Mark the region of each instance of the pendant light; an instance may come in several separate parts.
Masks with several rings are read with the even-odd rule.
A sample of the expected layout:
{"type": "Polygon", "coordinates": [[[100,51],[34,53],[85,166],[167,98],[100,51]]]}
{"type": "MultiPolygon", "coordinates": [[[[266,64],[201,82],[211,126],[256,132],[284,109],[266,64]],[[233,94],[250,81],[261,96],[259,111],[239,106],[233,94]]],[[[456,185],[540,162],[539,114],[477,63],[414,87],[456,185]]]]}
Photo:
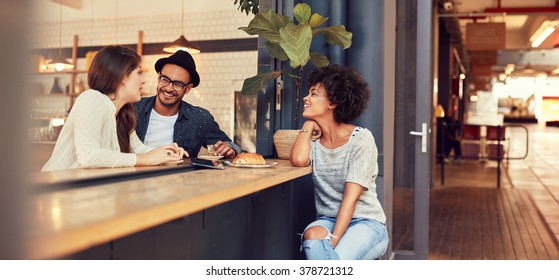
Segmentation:
{"type": "Polygon", "coordinates": [[[69,62],[68,62],[66,58],[62,56],[61,50],[62,46],[62,2],[59,2],[60,7],[59,20],[59,53],[58,57],[50,61],[47,65],[48,67],[52,67],[57,71],[67,70],[75,68],[74,67],[74,65],[69,62]]]}
{"type": "Polygon", "coordinates": [[[179,50],[183,50],[188,52],[191,54],[195,54],[200,53],[200,51],[198,47],[197,47],[185,38],[184,33],[184,0],[182,0],[182,6],[181,15],[182,13],[181,22],[181,36],[176,40],[164,46],[163,50],[166,52],[170,53],[174,53],[179,50]]]}

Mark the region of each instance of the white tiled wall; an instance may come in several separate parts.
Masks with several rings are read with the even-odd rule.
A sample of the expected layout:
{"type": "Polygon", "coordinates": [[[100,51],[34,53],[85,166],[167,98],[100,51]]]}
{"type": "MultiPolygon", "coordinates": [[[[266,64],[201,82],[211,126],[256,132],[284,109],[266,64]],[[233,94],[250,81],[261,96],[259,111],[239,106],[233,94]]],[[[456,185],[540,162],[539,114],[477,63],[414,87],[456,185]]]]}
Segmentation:
{"type": "MultiPolygon", "coordinates": [[[[235,10],[217,11],[203,13],[185,13],[184,20],[184,29],[181,28],[181,15],[179,14],[114,19],[73,21],[67,21],[62,23],[62,47],[72,47],[73,34],[78,34],[80,38],[80,46],[85,46],[115,44],[134,44],[138,42],[138,30],[144,30],[144,43],[170,42],[178,38],[183,30],[186,37],[191,41],[242,38],[250,38],[245,32],[237,29],[238,27],[247,26],[252,17],[235,10]]],[[[30,40],[33,48],[59,48],[59,22],[47,24],[41,24],[34,26],[34,33],[30,40]]]]}
{"type": "MultiPolygon", "coordinates": [[[[257,71],[257,51],[201,53],[194,56],[201,79],[200,85],[191,91],[185,98],[186,102],[209,109],[222,129],[229,137],[233,139],[234,90],[233,85],[246,78],[255,75],[257,71]]],[[[73,37],[76,33],[79,37],[79,47],[115,44],[138,44],[138,33],[141,29],[144,34],[143,43],[157,43],[174,41],[181,33],[181,14],[176,15],[124,18],[95,21],[91,20],[63,22],[62,29],[62,48],[72,47],[73,37]]],[[[246,26],[252,18],[238,11],[214,11],[206,13],[184,14],[184,34],[189,41],[246,38],[251,37],[237,27],[246,26]]],[[[31,48],[59,48],[59,23],[35,25],[31,40],[31,48]]],[[[153,68],[155,61],[166,55],[145,55],[143,64],[150,70],[143,76],[146,78],[145,95],[155,95],[157,74],[153,68]]],[[[33,75],[33,82],[42,83],[46,93],[51,89],[54,77],[59,77],[63,87],[69,84],[70,76],[66,75],[48,74],[50,75],[33,75]]],[[[85,69],[85,59],[81,57],[78,61],[77,69],[85,69]]],[[[77,77],[86,83],[87,74],[81,74],[77,77]]]]}

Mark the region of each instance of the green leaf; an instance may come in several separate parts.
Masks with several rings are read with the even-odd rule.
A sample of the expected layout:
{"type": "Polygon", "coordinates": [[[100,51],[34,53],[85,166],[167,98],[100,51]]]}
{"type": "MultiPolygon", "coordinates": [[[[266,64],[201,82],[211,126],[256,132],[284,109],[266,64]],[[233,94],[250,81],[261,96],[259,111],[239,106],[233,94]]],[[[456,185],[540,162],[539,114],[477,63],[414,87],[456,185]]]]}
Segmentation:
{"type": "Polygon", "coordinates": [[[300,66],[304,66],[310,58],[309,52],[312,39],[312,30],[307,21],[299,25],[294,25],[293,23],[289,23],[284,27],[280,28],[280,45],[284,50],[290,60],[290,65],[292,68],[296,68],[300,66]]]}
{"type": "Polygon", "coordinates": [[[268,41],[275,42],[279,42],[280,38],[279,30],[287,24],[291,22],[289,18],[275,13],[271,10],[267,10],[258,13],[250,22],[247,27],[240,27],[239,29],[244,31],[250,35],[263,35],[268,41]]]}
{"type": "Polygon", "coordinates": [[[321,54],[316,52],[312,52],[311,54],[310,52],[310,61],[315,65],[318,67],[322,67],[327,66],[329,65],[329,61],[327,57],[321,54]]]}
{"type": "Polygon", "coordinates": [[[317,13],[313,13],[309,21],[310,23],[311,28],[314,28],[319,26],[326,22],[329,18],[325,18],[319,14],[317,13]]]}
{"type": "Polygon", "coordinates": [[[266,42],[265,46],[267,49],[270,56],[278,59],[281,61],[285,61],[289,59],[287,55],[283,49],[281,47],[279,43],[274,43],[269,41],[267,42],[266,42]]]}
{"type": "Polygon", "coordinates": [[[308,21],[311,16],[311,9],[309,5],[305,3],[299,3],[294,7],[293,12],[294,16],[300,24],[301,23],[307,21],[308,21]]]}
{"type": "Polygon", "coordinates": [[[245,80],[242,87],[241,92],[242,95],[252,95],[257,94],[260,89],[261,89],[263,85],[267,80],[271,80],[276,79],[280,76],[283,71],[268,71],[270,72],[261,73],[249,78],[245,79],[245,80]]]}
{"type": "Polygon", "coordinates": [[[239,10],[240,8],[241,12],[245,12],[248,16],[249,12],[252,12],[253,14],[257,14],[259,10],[259,0],[234,0],[234,5],[238,5],[236,4],[239,3],[238,6],[240,7],[236,8],[239,10]]]}
{"type": "Polygon", "coordinates": [[[336,26],[332,26],[316,29],[314,32],[315,35],[320,33],[324,34],[327,43],[337,45],[345,49],[350,47],[352,43],[352,33],[347,31],[343,25],[338,25],[336,26]]]}

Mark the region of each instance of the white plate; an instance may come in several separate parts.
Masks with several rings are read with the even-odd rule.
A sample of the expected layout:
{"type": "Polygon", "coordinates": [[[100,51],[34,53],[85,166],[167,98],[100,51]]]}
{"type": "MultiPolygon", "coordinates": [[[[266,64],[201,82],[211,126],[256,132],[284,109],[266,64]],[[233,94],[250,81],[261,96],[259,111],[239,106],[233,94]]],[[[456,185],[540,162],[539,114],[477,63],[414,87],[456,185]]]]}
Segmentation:
{"type": "Polygon", "coordinates": [[[270,168],[275,166],[279,163],[276,162],[273,162],[260,165],[250,164],[234,164],[228,161],[222,161],[228,166],[242,168],[270,168]]]}
{"type": "Polygon", "coordinates": [[[208,156],[198,156],[199,159],[210,160],[212,161],[221,159],[222,158],[224,157],[222,156],[212,156],[206,155],[208,156]]]}

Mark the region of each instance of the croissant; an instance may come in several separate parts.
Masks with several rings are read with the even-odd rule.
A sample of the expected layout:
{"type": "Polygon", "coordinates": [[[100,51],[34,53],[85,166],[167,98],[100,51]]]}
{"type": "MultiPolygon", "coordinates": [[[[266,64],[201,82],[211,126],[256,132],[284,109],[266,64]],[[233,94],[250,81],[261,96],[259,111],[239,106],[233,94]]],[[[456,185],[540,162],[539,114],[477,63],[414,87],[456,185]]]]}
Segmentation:
{"type": "Polygon", "coordinates": [[[262,165],[266,164],[266,162],[262,155],[261,155],[257,153],[240,153],[240,154],[236,156],[233,160],[232,164],[245,164],[258,165],[262,165]]]}

